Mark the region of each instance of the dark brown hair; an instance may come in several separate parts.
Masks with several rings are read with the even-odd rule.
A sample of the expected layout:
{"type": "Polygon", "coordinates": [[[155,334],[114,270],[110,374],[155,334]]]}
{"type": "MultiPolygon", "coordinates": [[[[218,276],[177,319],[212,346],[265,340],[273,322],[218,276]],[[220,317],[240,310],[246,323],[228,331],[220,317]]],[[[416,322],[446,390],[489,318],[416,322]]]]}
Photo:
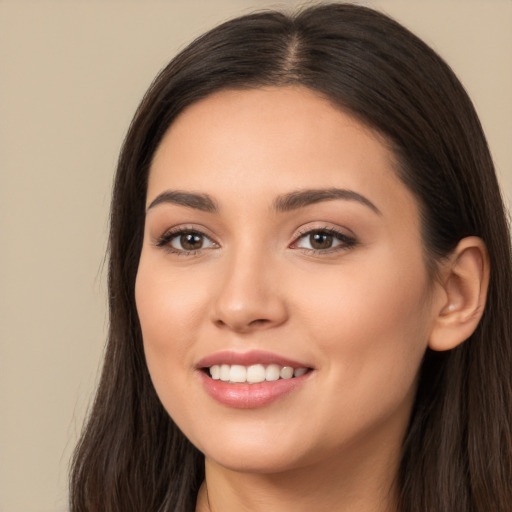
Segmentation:
{"type": "Polygon", "coordinates": [[[103,372],[94,405],[74,457],[71,479],[71,512],[193,511],[199,486],[204,477],[204,458],[179,431],[158,400],[146,367],[134,296],[134,286],[143,237],[147,177],[152,157],[167,129],[181,111],[194,102],[221,89],[299,84],[315,91],[385,136],[399,161],[397,173],[418,199],[422,215],[424,244],[432,268],[468,234],[483,238],[490,254],[491,274],[487,305],[477,331],[457,349],[438,353],[428,350],[422,364],[417,395],[404,444],[398,481],[401,512],[508,512],[512,503],[511,263],[509,233],[504,209],[487,144],[472,103],[449,67],[429,47],[395,21],[371,9],[348,4],[329,4],[310,7],[291,17],[277,12],[260,12],[224,23],[190,44],[157,77],[138,108],[121,152],[114,188],[111,215],[109,282],[110,329],[103,372]]]}

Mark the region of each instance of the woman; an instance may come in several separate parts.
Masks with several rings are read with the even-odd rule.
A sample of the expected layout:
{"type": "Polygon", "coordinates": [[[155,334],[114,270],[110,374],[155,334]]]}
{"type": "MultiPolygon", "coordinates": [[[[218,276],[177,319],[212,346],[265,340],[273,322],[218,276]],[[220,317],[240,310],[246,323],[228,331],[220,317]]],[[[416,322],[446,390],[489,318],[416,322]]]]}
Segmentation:
{"type": "Polygon", "coordinates": [[[139,107],[122,150],[113,194],[110,248],[110,335],[99,392],[74,460],[71,493],[72,511],[121,511],[342,510],[346,511],[505,512],[512,501],[510,246],[504,210],[487,145],[472,104],[448,66],[414,35],[382,14],[360,6],[339,4],[310,7],[292,18],[276,12],[257,13],[225,23],[193,42],[160,73],[139,107]]]}

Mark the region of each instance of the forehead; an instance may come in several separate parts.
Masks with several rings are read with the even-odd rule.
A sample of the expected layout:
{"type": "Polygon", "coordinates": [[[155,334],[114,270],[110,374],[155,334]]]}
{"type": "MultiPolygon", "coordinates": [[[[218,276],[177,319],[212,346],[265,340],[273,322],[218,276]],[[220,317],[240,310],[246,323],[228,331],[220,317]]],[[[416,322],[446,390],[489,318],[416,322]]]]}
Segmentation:
{"type": "Polygon", "coordinates": [[[291,189],[337,187],[347,188],[373,196],[380,196],[379,202],[396,202],[398,194],[415,203],[411,195],[396,175],[394,157],[384,138],[316,93],[304,87],[273,87],[247,90],[223,90],[191,105],[181,113],[168,130],[154,156],[150,172],[148,187],[148,201],[167,188],[199,191],[214,195],[233,194],[237,197],[252,200],[261,192],[263,196],[274,193],[288,193],[291,189]]]}

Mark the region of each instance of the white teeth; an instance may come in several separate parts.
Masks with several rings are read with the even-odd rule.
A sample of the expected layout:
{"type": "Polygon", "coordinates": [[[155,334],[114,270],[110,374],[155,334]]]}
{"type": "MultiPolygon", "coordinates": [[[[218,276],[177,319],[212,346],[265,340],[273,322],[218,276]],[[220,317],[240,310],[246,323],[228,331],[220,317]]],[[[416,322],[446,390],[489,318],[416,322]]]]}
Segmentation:
{"type": "Polygon", "coordinates": [[[230,369],[229,378],[230,381],[236,383],[242,383],[246,381],[247,374],[247,370],[245,366],[237,365],[232,365],[230,369]]]}
{"type": "Polygon", "coordinates": [[[211,367],[210,368],[210,374],[213,380],[219,380],[220,376],[220,367],[219,365],[215,365],[211,367]]]}
{"type": "Polygon", "coordinates": [[[275,364],[270,364],[266,369],[266,380],[269,381],[275,381],[279,379],[280,375],[280,368],[279,366],[275,364]]]}
{"type": "Polygon", "coordinates": [[[283,379],[288,379],[292,378],[294,373],[294,369],[291,367],[282,367],[280,371],[280,377],[283,379]]]}
{"type": "Polygon", "coordinates": [[[307,368],[298,368],[294,370],[294,377],[299,377],[303,375],[307,372],[307,368]]]}
{"type": "Polygon", "coordinates": [[[264,366],[260,364],[255,364],[257,365],[252,365],[248,367],[247,372],[247,383],[257,383],[265,381],[266,371],[264,366]]]}
{"type": "Polygon", "coordinates": [[[224,364],[220,366],[220,380],[228,382],[230,378],[230,365],[224,364]]]}
{"type": "Polygon", "coordinates": [[[221,365],[214,365],[209,368],[209,372],[212,379],[226,382],[237,383],[244,383],[246,382],[250,384],[259,383],[266,381],[272,382],[281,379],[290,379],[294,377],[299,377],[305,374],[309,370],[306,368],[296,368],[285,366],[282,367],[276,364],[271,364],[265,367],[263,364],[257,364],[246,367],[242,365],[233,365],[223,364],[221,365]]]}

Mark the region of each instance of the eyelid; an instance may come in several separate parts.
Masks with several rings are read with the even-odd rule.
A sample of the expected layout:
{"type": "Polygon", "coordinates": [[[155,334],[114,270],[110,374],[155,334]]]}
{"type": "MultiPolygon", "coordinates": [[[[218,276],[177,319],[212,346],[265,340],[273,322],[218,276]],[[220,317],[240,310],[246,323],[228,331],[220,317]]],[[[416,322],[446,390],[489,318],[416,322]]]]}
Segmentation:
{"type": "Polygon", "coordinates": [[[206,233],[204,228],[190,225],[178,225],[168,229],[161,235],[156,237],[153,242],[155,246],[164,249],[173,254],[186,255],[194,255],[202,251],[208,250],[219,247],[219,245],[212,236],[206,233]],[[176,238],[184,234],[196,234],[210,241],[212,245],[208,247],[202,247],[198,249],[192,249],[190,250],[174,248],[170,243],[176,238]]]}
{"type": "MultiPolygon", "coordinates": [[[[350,249],[359,243],[352,231],[347,228],[343,228],[323,225],[308,225],[303,227],[294,234],[292,243],[288,247],[294,249],[298,249],[308,253],[317,254],[325,254],[337,252],[350,249]],[[299,247],[299,242],[314,233],[326,233],[333,236],[339,243],[333,247],[322,249],[299,247]]],[[[164,233],[154,238],[153,243],[155,246],[166,250],[171,253],[182,255],[194,255],[206,250],[220,247],[220,245],[213,236],[208,233],[209,230],[202,226],[192,225],[178,225],[167,229],[164,233]],[[172,246],[171,242],[179,236],[185,234],[195,234],[199,235],[210,242],[209,247],[202,247],[198,249],[180,249],[172,246]]]]}
{"type": "Polygon", "coordinates": [[[301,228],[301,230],[294,235],[293,240],[289,247],[294,249],[298,249],[309,253],[320,254],[326,254],[350,249],[359,243],[355,236],[351,230],[333,227],[323,225],[325,226],[309,226],[301,228]],[[338,245],[324,249],[319,249],[300,247],[298,245],[299,241],[304,239],[314,233],[326,233],[335,237],[340,243],[338,245]]]}

